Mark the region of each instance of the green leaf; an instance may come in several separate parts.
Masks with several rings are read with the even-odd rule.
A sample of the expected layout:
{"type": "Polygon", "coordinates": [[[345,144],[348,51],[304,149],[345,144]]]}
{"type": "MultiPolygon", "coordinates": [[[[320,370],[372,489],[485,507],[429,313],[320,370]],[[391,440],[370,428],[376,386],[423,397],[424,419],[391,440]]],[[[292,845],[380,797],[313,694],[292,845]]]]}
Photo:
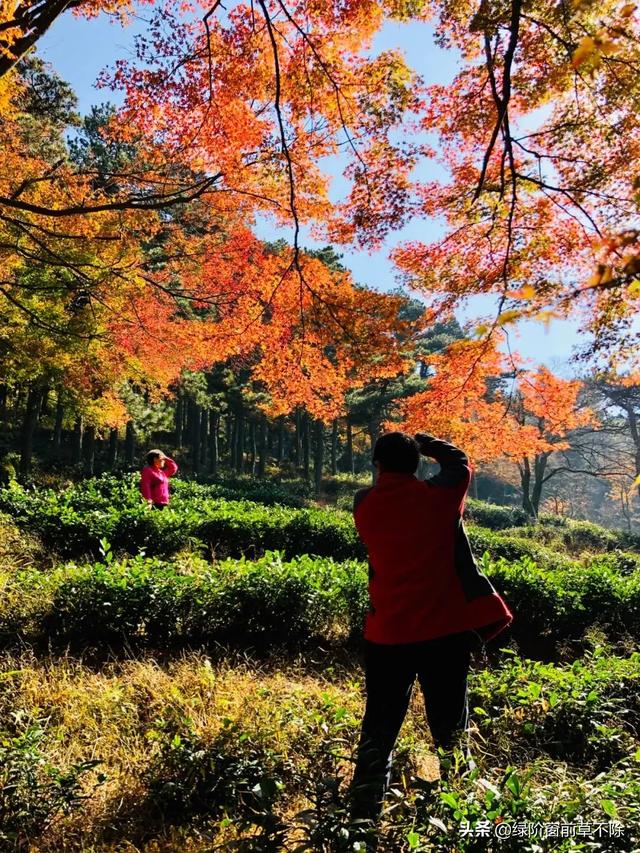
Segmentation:
{"type": "Polygon", "coordinates": [[[516,774],[512,774],[506,781],[506,786],[515,796],[519,796],[521,792],[521,785],[520,780],[516,774]]]}
{"type": "Polygon", "coordinates": [[[450,807],[450,808],[455,809],[458,807],[458,798],[454,793],[444,792],[446,793],[441,793],[440,797],[442,802],[450,807]]]}
{"type": "Polygon", "coordinates": [[[407,840],[410,850],[416,850],[420,842],[420,836],[415,831],[410,831],[407,835],[407,840]]]}

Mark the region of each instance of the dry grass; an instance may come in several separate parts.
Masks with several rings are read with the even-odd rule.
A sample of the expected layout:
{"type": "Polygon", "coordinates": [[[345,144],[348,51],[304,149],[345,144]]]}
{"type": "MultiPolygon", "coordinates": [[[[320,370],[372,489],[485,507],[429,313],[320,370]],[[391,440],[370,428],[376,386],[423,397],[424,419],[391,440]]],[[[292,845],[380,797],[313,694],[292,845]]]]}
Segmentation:
{"type": "Polygon", "coordinates": [[[9,573],[36,564],[40,566],[50,565],[51,561],[37,539],[33,536],[19,529],[9,515],[0,512],[0,574],[4,572],[9,573]]]}
{"type": "MultiPolygon", "coordinates": [[[[160,721],[170,716],[191,719],[191,727],[203,744],[213,741],[229,719],[238,725],[239,729],[297,767],[305,769],[326,737],[343,737],[346,750],[355,748],[363,704],[359,674],[344,670],[310,674],[301,663],[283,662],[281,669],[259,667],[254,661],[213,663],[204,654],[190,654],[165,664],[149,659],[109,663],[97,670],[69,657],[41,660],[26,655],[0,658],[0,714],[0,718],[18,710],[25,720],[46,721],[46,756],[61,770],[85,760],[97,760],[107,780],[93,791],[83,810],[59,820],[32,849],[44,853],[60,850],[125,851],[198,851],[226,837],[218,825],[206,827],[201,835],[194,827],[186,833],[174,827],[160,828],[154,839],[136,845],[126,838],[139,838],[145,821],[146,795],[143,777],[155,753],[160,721]]],[[[437,778],[439,763],[428,747],[428,734],[420,700],[415,694],[398,746],[412,746],[413,762],[422,777],[437,778]]],[[[285,816],[310,806],[293,790],[283,804],[285,816]]],[[[347,758],[338,766],[345,785],[349,780],[352,766],[347,758]]]]}

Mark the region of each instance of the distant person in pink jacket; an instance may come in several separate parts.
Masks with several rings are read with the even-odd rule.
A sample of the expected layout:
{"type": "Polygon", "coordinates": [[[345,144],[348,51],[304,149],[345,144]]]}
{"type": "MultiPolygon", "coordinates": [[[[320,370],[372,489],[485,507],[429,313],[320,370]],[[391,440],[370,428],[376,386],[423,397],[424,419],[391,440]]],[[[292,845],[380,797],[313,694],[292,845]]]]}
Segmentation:
{"type": "Polygon", "coordinates": [[[169,480],[178,470],[177,464],[160,450],[155,449],[148,452],[146,458],[146,465],[142,470],[140,482],[140,490],[144,499],[148,502],[149,506],[160,510],[165,509],[169,502],[169,480]]]}

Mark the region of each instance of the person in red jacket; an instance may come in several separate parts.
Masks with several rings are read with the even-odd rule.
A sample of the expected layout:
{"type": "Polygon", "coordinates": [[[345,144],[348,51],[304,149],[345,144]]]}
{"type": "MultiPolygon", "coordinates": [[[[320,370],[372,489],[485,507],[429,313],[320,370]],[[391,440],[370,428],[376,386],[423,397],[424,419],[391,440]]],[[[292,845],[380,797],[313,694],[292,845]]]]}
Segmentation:
{"type": "Polygon", "coordinates": [[[512,614],[487,577],[481,573],[473,557],[461,520],[472,471],[465,453],[453,445],[424,433],[413,437],[402,432],[388,432],[377,440],[372,457],[379,473],[374,487],[359,491],[354,498],[354,518],[357,531],[369,554],[369,610],[365,620],[364,651],[366,703],[351,790],[351,820],[375,823],[382,807],[382,800],[389,781],[393,748],[408,708],[414,682],[417,676],[424,698],[426,714],[435,746],[450,750],[468,726],[467,680],[472,649],[502,632],[512,622],[512,614]],[[440,472],[422,482],[415,477],[421,454],[433,458],[440,464],[440,472]]]}
{"type": "Polygon", "coordinates": [[[169,504],[169,480],[178,470],[177,464],[160,450],[155,449],[148,452],[146,458],[146,465],[142,470],[140,482],[140,490],[143,497],[151,507],[162,510],[169,504]]]}

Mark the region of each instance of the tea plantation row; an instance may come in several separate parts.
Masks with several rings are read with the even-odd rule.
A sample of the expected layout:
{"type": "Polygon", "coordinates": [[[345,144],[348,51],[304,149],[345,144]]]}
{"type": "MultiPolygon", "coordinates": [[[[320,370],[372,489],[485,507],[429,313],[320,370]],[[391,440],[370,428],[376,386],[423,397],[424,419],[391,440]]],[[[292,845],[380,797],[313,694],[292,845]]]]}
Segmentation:
{"type": "MultiPolygon", "coordinates": [[[[265,651],[280,646],[295,647],[320,640],[347,642],[359,636],[368,603],[366,564],[357,561],[337,562],[329,558],[298,557],[286,562],[283,554],[269,553],[255,562],[231,559],[214,564],[190,554],[172,562],[140,556],[117,561],[108,549],[100,563],[60,566],[46,573],[33,568],[0,574],[4,593],[0,608],[0,643],[6,647],[21,643],[79,649],[124,646],[128,648],[233,645],[265,651]]],[[[513,636],[523,653],[542,658],[556,656],[559,644],[573,641],[578,652],[582,633],[591,626],[600,625],[610,639],[640,638],[640,570],[624,575],[604,563],[553,571],[539,567],[527,558],[512,562],[482,558],[482,567],[508,602],[517,618],[502,642],[513,636]]]]}
{"type": "MultiPolygon", "coordinates": [[[[304,554],[332,557],[337,560],[364,559],[365,553],[356,533],[351,514],[344,511],[316,507],[298,508],[208,497],[211,487],[182,483],[171,509],[161,512],[151,510],[141,502],[131,483],[106,478],[82,484],[62,494],[51,492],[29,492],[17,487],[0,490],[0,509],[10,515],[25,529],[38,534],[46,546],[63,557],[98,556],[105,538],[115,550],[136,554],[142,552],[150,556],[169,556],[186,547],[199,547],[218,557],[237,556],[259,556],[270,550],[280,550],[290,558],[304,554]]],[[[507,535],[477,527],[469,527],[471,546],[477,554],[488,552],[491,557],[515,560],[527,557],[550,568],[570,568],[577,564],[556,545],[548,547],[522,535],[516,527],[507,535]]],[[[640,566],[640,556],[608,547],[615,544],[612,533],[593,526],[607,555],[607,564],[621,571],[631,571],[640,566]]]]}

